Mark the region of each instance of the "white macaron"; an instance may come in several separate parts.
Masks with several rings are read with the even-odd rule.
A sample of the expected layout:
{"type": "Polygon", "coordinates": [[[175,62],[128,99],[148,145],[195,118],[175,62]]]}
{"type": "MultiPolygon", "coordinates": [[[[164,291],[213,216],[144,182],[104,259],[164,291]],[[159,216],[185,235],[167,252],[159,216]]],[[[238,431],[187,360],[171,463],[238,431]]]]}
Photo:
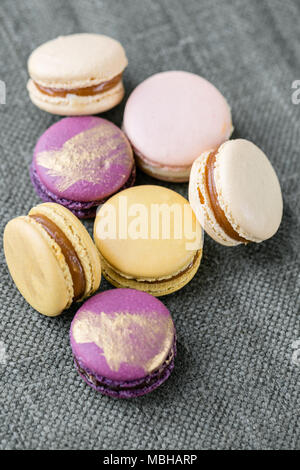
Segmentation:
{"type": "Polygon", "coordinates": [[[117,41],[107,36],[96,34],[75,34],[56,38],[43,44],[33,51],[28,60],[28,70],[30,77],[27,86],[31,100],[38,107],[51,113],[62,115],[86,115],[99,113],[110,109],[118,104],[124,96],[124,89],[122,79],[122,74],[128,62],[122,45],[117,41]]]}
{"type": "Polygon", "coordinates": [[[281,188],[275,171],[264,152],[251,142],[243,139],[225,141],[218,149],[205,152],[194,162],[191,170],[189,186],[189,200],[198,220],[205,230],[214,240],[223,245],[234,246],[242,243],[261,242],[273,236],[277,231],[281,223],[283,207],[281,188]]]}

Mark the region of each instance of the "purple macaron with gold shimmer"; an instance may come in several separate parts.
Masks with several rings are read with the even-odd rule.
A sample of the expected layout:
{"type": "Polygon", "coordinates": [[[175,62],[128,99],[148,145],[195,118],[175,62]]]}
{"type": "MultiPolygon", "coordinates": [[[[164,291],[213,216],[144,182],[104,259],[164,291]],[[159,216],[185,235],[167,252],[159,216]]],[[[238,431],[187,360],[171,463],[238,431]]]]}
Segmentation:
{"type": "Polygon", "coordinates": [[[176,352],[176,341],[175,328],[169,311],[160,300],[146,293],[132,289],[112,289],[96,295],[83,304],[76,314],[72,322],[70,332],[70,340],[75,363],[77,370],[86,383],[101,393],[116,398],[131,398],[140,396],[150,392],[163,383],[170,375],[174,367],[174,359],[176,352]]]}
{"type": "Polygon", "coordinates": [[[112,123],[104,119],[93,116],[81,116],[64,118],[50,127],[39,139],[35,147],[33,160],[30,169],[31,179],[37,193],[42,200],[62,204],[80,218],[86,218],[95,216],[97,206],[105,202],[109,197],[117,192],[133,185],[135,180],[135,166],[132,149],[124,133],[112,123]]]}

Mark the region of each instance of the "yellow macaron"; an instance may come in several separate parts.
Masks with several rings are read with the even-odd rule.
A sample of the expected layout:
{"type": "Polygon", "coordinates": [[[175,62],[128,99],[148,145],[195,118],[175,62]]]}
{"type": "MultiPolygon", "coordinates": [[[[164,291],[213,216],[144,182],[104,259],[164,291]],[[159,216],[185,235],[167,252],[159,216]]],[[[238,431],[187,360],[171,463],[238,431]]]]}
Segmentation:
{"type": "Polygon", "coordinates": [[[79,301],[89,296],[99,288],[101,277],[101,266],[98,252],[92,240],[84,226],[69,210],[58,204],[52,203],[45,203],[32,208],[27,216],[20,216],[9,221],[5,228],[3,240],[5,257],[11,275],[19,291],[30,305],[39,312],[48,316],[56,316],[71,305],[74,300],[79,301]]]}
{"type": "Polygon", "coordinates": [[[151,185],[143,185],[124,190],[110,198],[98,211],[94,226],[94,239],[100,253],[103,276],[114,286],[132,288],[147,292],[155,296],[160,296],[169,294],[181,288],[193,278],[199,267],[202,254],[202,247],[203,241],[201,229],[187,200],[177,193],[164,187],[151,185]]]}

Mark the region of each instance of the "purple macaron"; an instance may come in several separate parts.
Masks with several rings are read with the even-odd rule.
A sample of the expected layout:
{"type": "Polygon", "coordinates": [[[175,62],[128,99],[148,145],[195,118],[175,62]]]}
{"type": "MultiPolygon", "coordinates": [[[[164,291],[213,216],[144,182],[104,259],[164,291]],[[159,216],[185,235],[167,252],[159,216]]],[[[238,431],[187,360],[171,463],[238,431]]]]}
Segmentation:
{"type": "Polygon", "coordinates": [[[92,387],[103,394],[117,398],[131,398],[140,396],[150,392],[163,383],[170,375],[174,367],[174,359],[176,352],[176,339],[175,328],[170,313],[161,301],[147,293],[131,289],[122,288],[109,290],[96,295],[85,302],[75,315],[70,328],[70,341],[76,367],[81,377],[92,387]]]}
{"type": "Polygon", "coordinates": [[[81,219],[95,216],[97,206],[105,202],[109,197],[117,192],[133,185],[135,180],[135,166],[132,149],[124,133],[112,123],[104,119],[93,116],[81,116],[64,118],[50,127],[39,139],[36,145],[30,171],[31,179],[37,193],[42,200],[59,203],[66,207],[81,219]]]}

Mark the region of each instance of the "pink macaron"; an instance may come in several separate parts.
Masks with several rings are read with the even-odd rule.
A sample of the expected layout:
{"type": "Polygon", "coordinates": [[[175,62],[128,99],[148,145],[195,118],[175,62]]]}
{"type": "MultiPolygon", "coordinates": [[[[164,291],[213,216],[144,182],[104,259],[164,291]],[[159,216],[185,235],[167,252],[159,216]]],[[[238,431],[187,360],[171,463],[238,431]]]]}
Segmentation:
{"type": "Polygon", "coordinates": [[[169,71],[156,74],[142,82],[131,94],[126,104],[123,121],[123,128],[134,149],[138,165],[145,172],[161,180],[176,182],[183,182],[188,181],[191,168],[193,161],[206,150],[217,148],[230,137],[233,130],[230,107],[225,99],[215,86],[203,78],[195,74],[183,71],[169,71]]]}

